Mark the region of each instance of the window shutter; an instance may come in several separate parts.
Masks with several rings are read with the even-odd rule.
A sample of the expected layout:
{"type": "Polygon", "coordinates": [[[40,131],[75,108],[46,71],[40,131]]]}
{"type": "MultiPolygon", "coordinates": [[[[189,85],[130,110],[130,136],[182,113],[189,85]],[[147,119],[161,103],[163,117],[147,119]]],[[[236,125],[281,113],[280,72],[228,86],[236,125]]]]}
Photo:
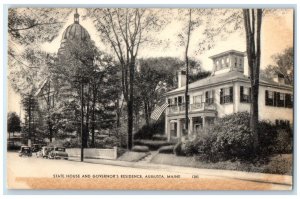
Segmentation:
{"type": "Polygon", "coordinates": [[[214,103],[215,99],[214,101],[215,95],[215,90],[212,90],[212,103],[214,103]]]}
{"type": "Polygon", "coordinates": [[[274,97],[273,104],[274,106],[278,106],[278,101],[279,97],[277,92],[274,92],[274,97]]]}
{"type": "Polygon", "coordinates": [[[223,104],[223,88],[221,88],[220,91],[220,104],[223,104]]]}
{"type": "Polygon", "coordinates": [[[265,90],[265,105],[269,105],[268,102],[268,90],[265,90]]]}

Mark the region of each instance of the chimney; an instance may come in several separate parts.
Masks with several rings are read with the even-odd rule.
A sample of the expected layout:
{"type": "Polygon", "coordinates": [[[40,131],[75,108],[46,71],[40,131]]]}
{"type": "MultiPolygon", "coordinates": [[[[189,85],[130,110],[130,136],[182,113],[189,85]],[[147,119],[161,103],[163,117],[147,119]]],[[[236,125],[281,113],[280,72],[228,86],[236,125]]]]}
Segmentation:
{"type": "Polygon", "coordinates": [[[182,87],[186,85],[186,71],[179,70],[177,71],[178,75],[178,88],[182,87]]]}
{"type": "Polygon", "coordinates": [[[280,84],[285,84],[285,82],[284,75],[277,73],[273,79],[273,81],[274,81],[280,84]]]}

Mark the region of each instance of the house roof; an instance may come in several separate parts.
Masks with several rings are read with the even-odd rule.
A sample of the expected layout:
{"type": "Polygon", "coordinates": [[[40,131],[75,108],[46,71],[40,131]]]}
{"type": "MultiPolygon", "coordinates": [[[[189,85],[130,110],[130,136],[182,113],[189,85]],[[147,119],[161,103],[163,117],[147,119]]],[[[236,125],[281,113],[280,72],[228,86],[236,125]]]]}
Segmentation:
{"type": "Polygon", "coordinates": [[[219,57],[229,54],[236,54],[242,56],[246,56],[245,52],[243,52],[235,50],[229,50],[224,52],[208,57],[212,59],[219,57]]]}
{"type": "MultiPolygon", "coordinates": [[[[250,81],[249,77],[240,72],[236,71],[231,71],[229,72],[217,75],[210,76],[206,78],[197,81],[189,84],[189,90],[193,90],[199,88],[208,87],[209,85],[220,84],[230,81],[234,81],[238,80],[243,81],[250,82],[250,81]]],[[[289,85],[281,84],[278,83],[272,80],[260,77],[260,83],[261,85],[270,86],[274,86],[281,87],[285,89],[292,89],[293,87],[289,85]]],[[[167,92],[166,95],[171,95],[175,93],[179,93],[185,91],[185,86],[181,87],[171,91],[167,92]]]]}
{"type": "Polygon", "coordinates": [[[40,94],[45,85],[48,81],[48,78],[46,78],[40,85],[38,89],[34,95],[37,96],[40,94]]]}

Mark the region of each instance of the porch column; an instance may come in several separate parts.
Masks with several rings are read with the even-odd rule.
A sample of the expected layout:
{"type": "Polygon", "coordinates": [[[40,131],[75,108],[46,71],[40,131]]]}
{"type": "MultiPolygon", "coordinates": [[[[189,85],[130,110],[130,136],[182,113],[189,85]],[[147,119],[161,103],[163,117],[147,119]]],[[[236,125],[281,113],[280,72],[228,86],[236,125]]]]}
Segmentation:
{"type": "Polygon", "coordinates": [[[189,129],[188,133],[189,135],[193,134],[193,117],[190,117],[189,120],[190,120],[189,124],[189,128],[188,131],[189,129]]]}
{"type": "Polygon", "coordinates": [[[167,119],[167,117],[165,117],[165,134],[167,137],[167,138],[169,142],[171,138],[170,125],[170,121],[171,120],[167,119]]]}
{"type": "Polygon", "coordinates": [[[202,119],[202,126],[204,129],[206,125],[205,122],[205,116],[203,116],[202,119]]]}
{"type": "Polygon", "coordinates": [[[179,117],[177,120],[177,137],[181,137],[181,123],[179,117]]]}

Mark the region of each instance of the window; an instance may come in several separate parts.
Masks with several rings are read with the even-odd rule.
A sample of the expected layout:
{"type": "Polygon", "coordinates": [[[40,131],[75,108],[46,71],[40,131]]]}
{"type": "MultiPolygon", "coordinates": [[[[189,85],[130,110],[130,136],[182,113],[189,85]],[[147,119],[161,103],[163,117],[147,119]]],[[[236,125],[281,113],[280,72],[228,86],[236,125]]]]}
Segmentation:
{"type": "Polygon", "coordinates": [[[269,91],[268,96],[269,99],[273,99],[273,94],[275,94],[271,91],[269,91]]]}
{"type": "Polygon", "coordinates": [[[292,108],[293,107],[293,103],[292,98],[293,96],[290,94],[285,94],[285,107],[288,108],[292,108]]]}
{"type": "Polygon", "coordinates": [[[275,92],[277,96],[276,98],[277,100],[276,101],[277,107],[284,107],[285,106],[284,103],[285,103],[284,100],[284,93],[275,92]]]}
{"type": "Polygon", "coordinates": [[[239,66],[242,67],[242,64],[243,60],[244,59],[240,58],[239,66]]]}
{"type": "Polygon", "coordinates": [[[208,91],[206,91],[205,94],[205,101],[207,104],[211,104],[215,102],[214,101],[213,95],[214,91],[212,90],[208,91]]]}
{"type": "Polygon", "coordinates": [[[266,90],[265,93],[265,105],[269,106],[280,107],[292,108],[293,106],[293,102],[292,95],[290,94],[266,90]]]}
{"type": "Polygon", "coordinates": [[[177,97],[175,97],[174,100],[174,105],[175,105],[179,104],[177,102],[177,97]]]}
{"type": "Polygon", "coordinates": [[[237,57],[235,57],[235,59],[234,66],[237,67],[237,57]]]}
{"type": "Polygon", "coordinates": [[[178,105],[181,105],[182,103],[182,96],[179,96],[178,99],[178,105]]]}
{"type": "Polygon", "coordinates": [[[193,99],[193,103],[196,104],[202,103],[202,95],[197,95],[199,96],[194,96],[193,99]]]}
{"type": "Polygon", "coordinates": [[[251,88],[240,86],[240,102],[249,103],[251,102],[251,88]]]}
{"type": "Polygon", "coordinates": [[[274,106],[274,93],[271,91],[266,90],[265,93],[265,105],[270,106],[274,106]]]}
{"type": "Polygon", "coordinates": [[[280,100],[284,100],[284,94],[282,93],[280,93],[280,100]]]}
{"type": "Polygon", "coordinates": [[[233,102],[233,87],[228,87],[226,88],[221,88],[220,91],[220,104],[231,103],[233,102]]]}

